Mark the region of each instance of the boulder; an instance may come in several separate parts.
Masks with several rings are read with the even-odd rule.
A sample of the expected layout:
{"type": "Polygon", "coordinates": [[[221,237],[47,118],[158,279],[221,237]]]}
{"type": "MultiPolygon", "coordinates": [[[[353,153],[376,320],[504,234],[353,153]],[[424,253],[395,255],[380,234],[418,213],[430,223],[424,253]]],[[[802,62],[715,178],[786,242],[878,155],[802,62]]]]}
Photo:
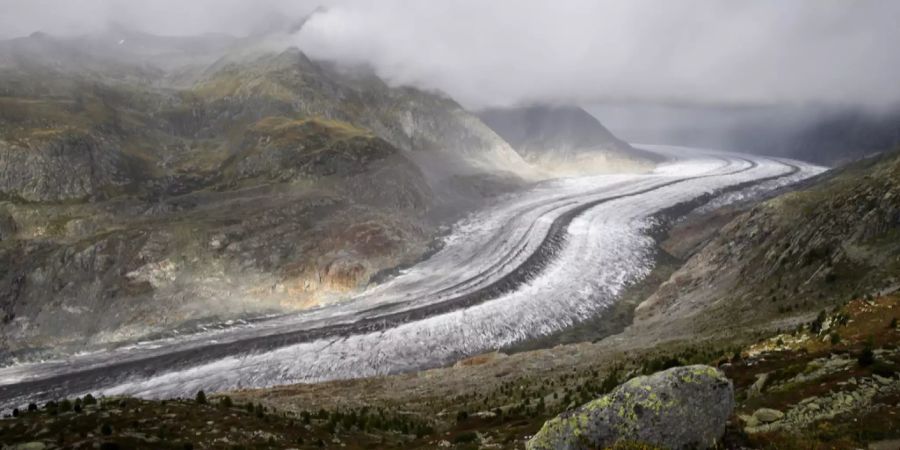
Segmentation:
{"type": "Polygon", "coordinates": [[[567,450],[604,448],[619,442],[636,442],[675,449],[712,447],[724,432],[726,423],[734,408],[733,384],[718,370],[710,366],[695,365],[670,369],[647,376],[636,377],[617,387],[610,393],[571,411],[566,412],[545,423],[541,429],[526,445],[527,450],[567,450]]]}
{"type": "Polygon", "coordinates": [[[761,374],[757,374],[755,381],[748,390],[747,395],[748,398],[752,398],[757,396],[761,394],[769,377],[769,373],[763,373],[761,374]]]}
{"type": "Polygon", "coordinates": [[[760,408],[753,413],[753,417],[760,423],[770,423],[779,420],[784,417],[784,414],[780,411],[774,409],[766,408],[760,408]]]}
{"type": "Polygon", "coordinates": [[[22,443],[9,448],[16,450],[43,450],[47,448],[47,447],[44,443],[35,441],[35,442],[22,443]]]}

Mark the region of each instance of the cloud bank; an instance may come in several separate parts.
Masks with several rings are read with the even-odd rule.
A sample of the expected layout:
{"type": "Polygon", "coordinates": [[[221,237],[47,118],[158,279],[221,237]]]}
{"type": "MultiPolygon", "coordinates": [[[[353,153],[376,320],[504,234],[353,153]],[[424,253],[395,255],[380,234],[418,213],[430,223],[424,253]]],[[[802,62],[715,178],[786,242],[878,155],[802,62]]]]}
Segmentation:
{"type": "Polygon", "coordinates": [[[750,2],[711,0],[572,0],[551,2],[534,0],[421,2],[397,0],[338,4],[324,13],[315,15],[296,37],[297,45],[314,57],[370,64],[383,76],[395,82],[441,89],[468,106],[481,107],[540,101],[601,102],[607,101],[694,102],[754,104],[822,102],[881,105],[900,101],[900,45],[900,2],[873,0],[854,1],[822,0],[793,1],[761,0],[750,2]]]}
{"type": "Polygon", "coordinates": [[[257,33],[299,20],[317,6],[326,6],[325,12],[316,13],[290,42],[316,58],[369,65],[390,82],[441,90],[472,108],[536,102],[572,102],[577,103],[630,102],[753,105],[822,103],[885,106],[900,103],[900,2],[887,0],[752,0],[624,0],[454,0],[432,1],[398,0],[361,1],[347,0],[162,0],[139,2],[127,0],[0,0],[0,37],[24,36],[37,29],[58,34],[92,32],[114,22],[150,33],[183,35],[216,32],[238,35],[257,33]]]}

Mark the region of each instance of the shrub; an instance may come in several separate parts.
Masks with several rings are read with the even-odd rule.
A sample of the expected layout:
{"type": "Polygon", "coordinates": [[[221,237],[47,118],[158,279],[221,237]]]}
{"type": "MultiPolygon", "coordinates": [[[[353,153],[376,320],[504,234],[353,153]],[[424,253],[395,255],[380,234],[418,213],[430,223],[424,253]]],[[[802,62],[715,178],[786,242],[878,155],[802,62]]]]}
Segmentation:
{"type": "Polygon", "coordinates": [[[38,410],[37,404],[35,403],[29,403],[28,406],[28,410],[29,412],[33,412],[38,410]]]}
{"type": "Polygon", "coordinates": [[[469,432],[465,432],[458,435],[454,438],[453,442],[457,444],[469,443],[474,442],[478,439],[478,435],[474,432],[470,431],[469,432]]]}
{"type": "Polygon", "coordinates": [[[609,450],[659,450],[660,448],[653,445],[640,442],[632,441],[624,441],[615,443],[609,450]]]}
{"type": "Polygon", "coordinates": [[[85,405],[93,405],[97,403],[96,399],[90,394],[88,394],[84,396],[82,403],[85,405]]]}
{"type": "Polygon", "coordinates": [[[836,345],[840,343],[841,339],[839,334],[835,332],[832,332],[830,336],[830,341],[832,345],[836,345]]]}
{"type": "Polygon", "coordinates": [[[604,394],[610,392],[621,383],[619,374],[617,370],[613,370],[604,379],[601,383],[600,389],[600,393],[604,394]]]}
{"type": "Polygon", "coordinates": [[[231,408],[233,405],[232,399],[228,396],[223,396],[219,403],[223,408],[231,408]]]}
{"type": "Polygon", "coordinates": [[[893,377],[896,373],[896,369],[893,365],[881,362],[877,362],[872,365],[872,372],[877,375],[888,378],[893,377]]]}
{"type": "Polygon", "coordinates": [[[105,436],[110,436],[112,433],[112,428],[110,424],[106,423],[105,423],[101,426],[100,430],[101,434],[105,436]]]}
{"type": "Polygon", "coordinates": [[[898,320],[896,317],[892,319],[889,325],[889,328],[892,329],[896,329],[898,326],[898,320]]]}
{"type": "Polygon", "coordinates": [[[456,418],[457,423],[459,423],[463,422],[468,419],[468,414],[467,412],[463,410],[458,412],[456,418]]]}
{"type": "Polygon", "coordinates": [[[195,400],[197,404],[199,404],[203,405],[207,404],[207,399],[205,394],[203,390],[199,390],[196,395],[195,400]]]}
{"type": "Polygon", "coordinates": [[[66,412],[71,411],[72,407],[72,403],[67,399],[63,399],[59,404],[58,408],[60,412],[66,412]]]}
{"type": "Polygon", "coordinates": [[[874,352],[870,346],[866,346],[860,354],[857,359],[859,366],[866,367],[872,365],[875,361],[874,356],[874,352]]]}

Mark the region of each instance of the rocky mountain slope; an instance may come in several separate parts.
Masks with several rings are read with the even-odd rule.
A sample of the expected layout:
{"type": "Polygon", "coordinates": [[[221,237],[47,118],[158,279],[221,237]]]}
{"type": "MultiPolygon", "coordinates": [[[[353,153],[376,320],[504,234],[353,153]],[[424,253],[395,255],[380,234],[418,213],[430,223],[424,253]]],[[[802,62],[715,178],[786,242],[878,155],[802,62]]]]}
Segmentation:
{"type": "Polygon", "coordinates": [[[784,125],[767,122],[755,125],[737,127],[729,135],[733,147],[744,151],[776,155],[831,165],[840,165],[900,145],[900,111],[896,110],[880,111],[876,112],[863,109],[842,108],[823,112],[816,111],[815,115],[801,120],[799,124],[784,125]]]}
{"type": "Polygon", "coordinates": [[[1,359],[58,353],[104,343],[124,342],[231,320],[316,306],[342,298],[381,271],[414,261],[429,250],[440,221],[495,194],[521,185],[536,174],[505,141],[450,99],[411,88],[393,88],[365,70],[350,70],[311,60],[295,49],[273,51],[257,37],[239,40],[216,35],[187,38],[166,38],[116,30],[68,40],[40,33],[0,43],[0,306],[3,318],[0,334],[1,359]]]}
{"type": "Polygon", "coordinates": [[[660,159],[657,155],[634,148],[614,136],[594,117],[579,107],[569,106],[549,106],[537,105],[527,107],[483,110],[478,114],[484,122],[506,140],[524,157],[535,165],[550,172],[567,175],[577,174],[630,171],[647,171],[660,159]]]}
{"type": "Polygon", "coordinates": [[[636,333],[665,336],[668,340],[680,334],[687,336],[738,327],[766,326],[773,317],[812,314],[851,298],[897,288],[900,277],[900,241],[896,238],[900,224],[900,155],[895,152],[871,158],[821,176],[804,189],[785,194],[757,205],[722,228],[713,239],[694,255],[651,296],[637,308],[636,333]]]}

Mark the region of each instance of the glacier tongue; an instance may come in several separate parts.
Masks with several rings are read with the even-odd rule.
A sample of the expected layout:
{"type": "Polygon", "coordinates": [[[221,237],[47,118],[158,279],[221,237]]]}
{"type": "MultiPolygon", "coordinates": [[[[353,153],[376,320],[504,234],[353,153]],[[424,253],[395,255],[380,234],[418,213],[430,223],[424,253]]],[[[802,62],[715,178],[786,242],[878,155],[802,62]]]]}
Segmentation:
{"type": "MultiPolygon", "coordinates": [[[[212,391],[387,374],[433,367],[530,338],[543,336],[604,312],[628,284],[643,278],[652,270],[654,243],[648,232],[653,225],[653,215],[663,209],[727,187],[763,181],[714,198],[716,205],[733,202],[822,172],[821,168],[797,162],[693,149],[654,146],[651,150],[668,155],[674,160],[649,174],[608,175],[562,179],[541,183],[528,191],[499,199],[496,204],[461,221],[446,238],[443,249],[422,263],[342,304],[246,326],[71,359],[64,364],[53,362],[0,369],[0,382],[7,385],[69,375],[81,369],[109,367],[110,371],[78,391],[151,397],[187,396],[201,389],[212,391]],[[264,344],[268,335],[339,325],[341,331],[300,342],[264,344]],[[138,375],[141,360],[177,352],[186,356],[182,359],[168,359],[170,367],[154,367],[153,376],[138,375]],[[203,359],[204,346],[213,341],[234,346],[223,358],[203,359]],[[546,237],[562,224],[562,238],[548,243],[546,237]],[[117,373],[115,362],[133,364],[117,373]],[[533,254],[550,255],[537,264],[533,254]],[[463,297],[471,303],[453,306],[463,297]],[[242,346],[251,337],[256,344],[242,346]],[[380,317],[386,325],[377,327],[380,317]]],[[[30,397],[25,384],[19,391],[9,390],[0,401],[7,404],[30,397]]]]}

